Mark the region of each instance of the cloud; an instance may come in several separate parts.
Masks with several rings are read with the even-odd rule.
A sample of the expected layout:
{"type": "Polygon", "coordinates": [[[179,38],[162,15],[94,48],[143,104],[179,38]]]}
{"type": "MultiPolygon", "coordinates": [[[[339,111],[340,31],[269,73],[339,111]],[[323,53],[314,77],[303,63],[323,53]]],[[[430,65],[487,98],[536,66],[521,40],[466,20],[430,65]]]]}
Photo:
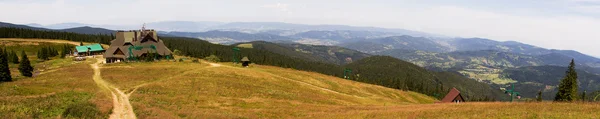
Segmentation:
{"type": "Polygon", "coordinates": [[[263,8],[274,9],[279,11],[282,12],[289,14],[291,14],[291,12],[288,8],[289,5],[287,4],[278,3],[274,4],[270,4],[262,5],[261,7],[263,8]]]}
{"type": "Polygon", "coordinates": [[[439,7],[433,7],[428,10],[410,13],[401,13],[405,15],[403,21],[412,26],[407,27],[419,27],[426,31],[450,36],[473,37],[480,37],[503,41],[513,40],[546,48],[563,49],[573,49],[590,55],[599,56],[600,54],[597,47],[600,36],[596,31],[600,31],[600,19],[592,17],[566,15],[550,16],[523,16],[493,12],[454,6],[441,6],[439,7]]]}

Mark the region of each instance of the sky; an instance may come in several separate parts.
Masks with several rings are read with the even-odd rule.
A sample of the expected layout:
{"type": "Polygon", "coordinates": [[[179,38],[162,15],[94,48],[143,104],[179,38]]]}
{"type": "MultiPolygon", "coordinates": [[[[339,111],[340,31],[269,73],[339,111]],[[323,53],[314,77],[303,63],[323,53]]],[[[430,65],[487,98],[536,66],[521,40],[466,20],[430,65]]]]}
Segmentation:
{"type": "Polygon", "coordinates": [[[600,57],[600,0],[0,0],[0,21],[21,24],[37,23],[45,25],[69,22],[109,25],[127,25],[165,21],[208,21],[231,22],[280,22],[304,24],[330,24],[360,26],[370,26],[388,28],[398,28],[456,37],[475,37],[486,38],[501,41],[516,41],[546,48],[568,50],[575,50],[590,55],[600,57]]]}

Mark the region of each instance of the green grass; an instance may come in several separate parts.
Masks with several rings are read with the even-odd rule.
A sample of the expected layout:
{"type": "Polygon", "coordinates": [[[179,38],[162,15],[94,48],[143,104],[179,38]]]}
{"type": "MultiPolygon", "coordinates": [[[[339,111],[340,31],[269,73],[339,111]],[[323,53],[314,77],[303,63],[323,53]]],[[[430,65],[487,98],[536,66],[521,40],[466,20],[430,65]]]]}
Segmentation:
{"type": "Polygon", "coordinates": [[[41,71],[36,77],[24,77],[19,75],[18,68],[18,64],[8,64],[14,81],[10,82],[0,82],[0,115],[5,118],[54,118],[66,116],[78,118],[72,114],[84,116],[90,116],[102,118],[107,116],[112,107],[110,97],[104,92],[99,92],[96,85],[91,79],[93,73],[88,64],[92,62],[75,62],[70,59],[66,59],[52,58],[53,60],[42,62],[37,62],[35,56],[36,49],[42,46],[47,46],[58,47],[63,45],[61,44],[38,42],[40,43],[30,42],[6,41],[0,40],[4,45],[11,44],[5,48],[8,50],[17,50],[15,51],[25,50],[29,57],[35,70],[41,71]],[[80,109],[90,109],[97,110],[100,112],[94,114],[88,113],[76,113],[80,109]],[[67,109],[71,109],[71,113],[65,114],[67,109]],[[82,106],[85,108],[78,108],[82,106]]]}
{"type": "Polygon", "coordinates": [[[512,83],[516,83],[517,81],[510,78],[503,77],[501,74],[503,70],[490,68],[482,67],[477,67],[473,69],[466,69],[458,72],[470,78],[480,81],[488,81],[494,84],[502,85],[512,83]]]}
{"type": "Polygon", "coordinates": [[[253,44],[249,43],[245,43],[247,44],[239,44],[238,47],[247,48],[253,48],[253,44]]]}

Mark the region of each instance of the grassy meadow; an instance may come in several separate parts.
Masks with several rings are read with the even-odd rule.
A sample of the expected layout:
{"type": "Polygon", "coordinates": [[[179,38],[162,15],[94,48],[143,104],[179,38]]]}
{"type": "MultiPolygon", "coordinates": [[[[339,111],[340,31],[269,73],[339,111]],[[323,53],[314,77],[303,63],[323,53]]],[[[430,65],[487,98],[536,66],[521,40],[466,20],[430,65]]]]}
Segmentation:
{"type": "Polygon", "coordinates": [[[212,66],[205,62],[201,63],[181,62],[159,62],[155,63],[125,63],[104,65],[102,77],[111,83],[130,91],[139,87],[130,98],[135,112],[139,118],[198,118],[202,117],[215,118],[278,118],[311,117],[313,112],[319,110],[325,110],[336,107],[349,106],[363,106],[370,105],[375,106],[421,104],[428,104],[433,103],[434,99],[424,95],[412,92],[399,91],[374,85],[360,83],[310,72],[305,72],[268,66],[261,66],[255,65],[249,68],[244,68],[227,63],[223,63],[218,66],[212,66]]]}
{"type": "MultiPolygon", "coordinates": [[[[129,99],[137,118],[328,118],[433,118],[452,119],[475,118],[555,118],[559,119],[570,118],[600,118],[600,103],[554,103],[550,102],[532,103],[518,102],[514,103],[502,102],[485,102],[434,104],[435,99],[425,95],[413,92],[396,90],[380,86],[362,83],[316,73],[270,66],[252,65],[248,68],[243,68],[230,62],[211,64],[206,61],[192,62],[188,59],[183,62],[166,61],[152,62],[105,64],[100,64],[101,76],[105,81],[131,95],[129,99]]],[[[96,62],[95,58],[80,62],[69,59],[54,58],[49,61],[35,63],[35,69],[40,71],[39,75],[31,78],[19,77],[15,67],[11,65],[11,71],[15,71],[12,76],[18,77],[14,82],[0,82],[0,115],[4,118],[108,118],[113,108],[113,102],[110,92],[101,89],[92,79],[94,73],[89,64],[96,62]]],[[[9,47],[6,49],[17,48],[32,48],[40,45],[22,45],[18,47],[9,47]]],[[[35,59],[35,54],[30,54],[31,59],[35,59]]],[[[45,44],[46,45],[61,45],[55,43],[45,44]]]]}

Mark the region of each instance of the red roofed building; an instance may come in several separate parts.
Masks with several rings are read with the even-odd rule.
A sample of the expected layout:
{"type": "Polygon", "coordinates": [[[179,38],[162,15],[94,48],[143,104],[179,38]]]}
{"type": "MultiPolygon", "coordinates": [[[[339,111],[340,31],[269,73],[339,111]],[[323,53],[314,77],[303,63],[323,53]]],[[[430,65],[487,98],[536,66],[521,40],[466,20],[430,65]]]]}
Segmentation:
{"type": "Polygon", "coordinates": [[[450,103],[454,102],[458,103],[461,102],[465,102],[464,99],[460,93],[461,92],[456,89],[457,88],[452,88],[446,96],[442,99],[440,103],[450,103]]]}

